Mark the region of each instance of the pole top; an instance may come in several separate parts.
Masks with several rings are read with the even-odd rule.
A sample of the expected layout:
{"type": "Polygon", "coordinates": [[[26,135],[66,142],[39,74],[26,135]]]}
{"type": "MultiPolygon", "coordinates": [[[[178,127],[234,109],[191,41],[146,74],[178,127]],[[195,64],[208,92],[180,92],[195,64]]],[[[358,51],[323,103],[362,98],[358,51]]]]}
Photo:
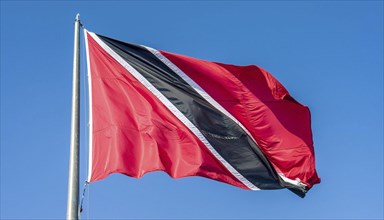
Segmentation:
{"type": "Polygon", "coordinates": [[[80,21],[80,15],[81,14],[77,13],[75,19],[75,21],[80,21]]]}

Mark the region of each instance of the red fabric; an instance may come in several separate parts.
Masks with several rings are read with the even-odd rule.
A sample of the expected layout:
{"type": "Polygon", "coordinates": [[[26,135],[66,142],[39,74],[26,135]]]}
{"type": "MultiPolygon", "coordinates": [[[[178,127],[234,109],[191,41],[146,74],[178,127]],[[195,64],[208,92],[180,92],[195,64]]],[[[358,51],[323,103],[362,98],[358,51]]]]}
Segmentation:
{"type": "Polygon", "coordinates": [[[315,184],[320,182],[315,169],[315,161],[310,120],[310,112],[308,108],[302,105],[292,98],[287,91],[271,74],[259,67],[255,66],[237,66],[210,62],[196,59],[180,55],[159,51],[197,83],[212,97],[247,128],[257,142],[263,152],[276,170],[278,172],[293,180],[299,179],[310,188],[315,184]]]}
{"type": "Polygon", "coordinates": [[[93,125],[91,129],[93,136],[91,182],[102,179],[112,173],[119,173],[138,178],[148,172],[159,170],[167,172],[171,177],[176,178],[187,176],[202,176],[234,185],[241,188],[248,189],[223,166],[188,128],[181,122],[155,97],[139,82],[98,45],[88,33],[88,45],[90,64],[92,92],[92,117],[93,125]]]}

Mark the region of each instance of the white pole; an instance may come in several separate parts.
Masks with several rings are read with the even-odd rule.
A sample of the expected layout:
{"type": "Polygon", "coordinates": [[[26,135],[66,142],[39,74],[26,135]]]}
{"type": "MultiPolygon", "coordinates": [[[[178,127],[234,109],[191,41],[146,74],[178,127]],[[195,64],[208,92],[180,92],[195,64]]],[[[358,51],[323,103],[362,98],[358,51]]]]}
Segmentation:
{"type": "Polygon", "coordinates": [[[74,52],[73,67],[72,102],[71,125],[70,154],[69,167],[68,189],[67,212],[66,216],[67,220],[78,220],[79,180],[79,89],[80,85],[79,74],[79,57],[80,37],[79,33],[80,25],[80,16],[81,15],[77,14],[75,19],[74,30],[74,52]]]}

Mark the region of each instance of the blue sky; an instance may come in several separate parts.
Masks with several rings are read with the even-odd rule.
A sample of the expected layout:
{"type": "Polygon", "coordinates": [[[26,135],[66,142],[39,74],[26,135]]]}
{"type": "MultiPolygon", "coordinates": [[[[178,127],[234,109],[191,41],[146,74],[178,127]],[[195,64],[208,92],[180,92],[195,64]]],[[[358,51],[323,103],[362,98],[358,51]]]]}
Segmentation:
{"type": "MultiPolygon", "coordinates": [[[[256,64],[268,70],[289,90],[293,97],[310,108],[312,113],[312,123],[318,172],[323,183],[315,185],[303,200],[287,190],[263,191],[248,191],[199,177],[193,177],[175,180],[160,172],[151,173],[138,180],[118,174],[90,185],[85,198],[82,219],[144,219],[310,219],[383,219],[383,1],[184,1],[1,1],[1,130],[0,219],[64,219],[66,210],[70,125],[72,66],[73,52],[73,24],[76,13],[80,13],[82,22],[88,30],[122,40],[203,59],[240,65],[256,64]]],[[[81,106],[81,182],[86,179],[86,105],[81,106]]],[[[82,101],[86,100],[85,86],[86,63],[84,58],[81,62],[82,101]]]]}

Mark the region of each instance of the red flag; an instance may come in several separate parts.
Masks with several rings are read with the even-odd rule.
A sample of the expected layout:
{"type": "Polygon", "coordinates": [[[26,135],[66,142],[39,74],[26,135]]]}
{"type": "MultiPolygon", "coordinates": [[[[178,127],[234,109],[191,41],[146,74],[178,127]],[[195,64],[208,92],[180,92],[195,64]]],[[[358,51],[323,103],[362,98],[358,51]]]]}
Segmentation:
{"type": "Polygon", "coordinates": [[[90,166],[88,182],[100,180],[112,173],[120,173],[133,177],[140,177],[148,172],[159,170],[167,172],[173,178],[188,176],[202,176],[246,189],[271,189],[288,188],[302,196],[315,184],[320,182],[316,172],[309,109],[292,98],[284,87],[268,72],[257,66],[237,66],[205,61],[157,50],[147,47],[127,43],[85,31],[89,72],[90,102],[90,166]]]}

